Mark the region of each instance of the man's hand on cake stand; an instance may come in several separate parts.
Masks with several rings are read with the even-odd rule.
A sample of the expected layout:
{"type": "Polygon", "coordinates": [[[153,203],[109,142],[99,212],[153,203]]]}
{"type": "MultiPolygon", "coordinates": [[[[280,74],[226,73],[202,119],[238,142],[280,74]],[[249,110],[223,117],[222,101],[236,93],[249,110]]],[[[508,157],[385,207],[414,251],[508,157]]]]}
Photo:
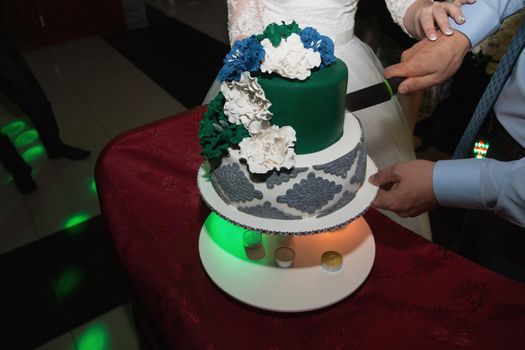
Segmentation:
{"type": "Polygon", "coordinates": [[[433,191],[432,176],[435,163],[430,161],[422,160],[414,160],[397,164],[379,171],[368,179],[370,183],[380,188],[377,196],[373,203],[373,207],[389,210],[394,212],[401,217],[411,217],[416,216],[433,208],[438,204],[433,191]]]}

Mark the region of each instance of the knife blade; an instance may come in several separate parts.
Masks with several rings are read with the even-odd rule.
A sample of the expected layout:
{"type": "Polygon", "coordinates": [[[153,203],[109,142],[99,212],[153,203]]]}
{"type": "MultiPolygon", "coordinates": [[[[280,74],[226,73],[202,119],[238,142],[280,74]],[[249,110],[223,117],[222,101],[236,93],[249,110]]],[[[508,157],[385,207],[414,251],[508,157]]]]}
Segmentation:
{"type": "Polygon", "coordinates": [[[389,100],[395,95],[400,84],[406,77],[391,77],[393,78],[386,79],[382,82],[365,88],[348,93],[345,98],[346,109],[352,112],[367,108],[389,100]]]}

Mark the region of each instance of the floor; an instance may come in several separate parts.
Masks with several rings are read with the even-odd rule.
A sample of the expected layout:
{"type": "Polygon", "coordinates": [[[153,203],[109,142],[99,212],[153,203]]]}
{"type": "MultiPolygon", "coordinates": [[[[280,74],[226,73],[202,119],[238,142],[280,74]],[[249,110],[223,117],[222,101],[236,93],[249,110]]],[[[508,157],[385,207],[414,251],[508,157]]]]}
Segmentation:
{"type": "MultiPolygon", "coordinates": [[[[30,195],[20,195],[13,186],[11,177],[0,166],[0,274],[3,280],[0,295],[1,349],[93,350],[112,349],[139,350],[139,343],[126,297],[122,274],[115,256],[99,207],[93,173],[98,154],[109,141],[123,131],[175,114],[200,104],[217,71],[228,48],[227,43],[225,5],[223,0],[178,0],[176,8],[167,0],[148,0],[147,14],[151,27],[103,37],[90,37],[25,52],[24,56],[52,103],[64,141],[92,151],[91,157],[85,161],[48,160],[28,119],[5,98],[0,97],[0,124],[33,168],[38,191],[30,195]],[[218,21],[208,21],[206,14],[224,12],[218,21]],[[193,55],[183,55],[180,50],[185,50],[193,55]],[[201,69],[187,69],[197,64],[201,69]]],[[[441,234],[436,237],[438,242],[449,247],[455,243],[447,210],[433,213],[433,225],[441,234]]],[[[432,150],[420,155],[427,158],[438,158],[444,156],[432,150]]]]}
{"type": "Polygon", "coordinates": [[[52,102],[64,141],[92,151],[91,157],[84,161],[48,160],[28,121],[22,113],[4,99],[1,104],[1,125],[9,130],[21,153],[33,168],[38,190],[35,194],[23,196],[17,193],[8,174],[0,169],[0,219],[2,230],[0,237],[0,274],[10,282],[0,290],[0,302],[5,334],[2,342],[9,344],[8,349],[34,348],[58,336],[43,349],[72,349],[75,343],[78,349],[86,348],[83,344],[94,340],[111,342],[113,349],[133,349],[138,347],[129,315],[121,274],[101,216],[92,172],[98,155],[107,142],[125,130],[183,111],[187,108],[175,99],[100,37],[92,37],[27,52],[23,55],[52,102]]]}

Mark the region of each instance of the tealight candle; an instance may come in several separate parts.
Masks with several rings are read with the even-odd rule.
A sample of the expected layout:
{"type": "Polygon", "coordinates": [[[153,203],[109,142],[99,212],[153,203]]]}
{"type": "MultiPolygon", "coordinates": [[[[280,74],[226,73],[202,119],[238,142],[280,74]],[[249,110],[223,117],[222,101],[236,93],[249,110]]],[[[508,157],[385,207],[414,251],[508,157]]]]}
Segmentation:
{"type": "Polygon", "coordinates": [[[324,269],[331,272],[335,272],[341,269],[343,261],[343,258],[341,254],[337,252],[333,251],[328,251],[324,253],[323,252],[321,259],[321,264],[324,269]]]}
{"type": "Polygon", "coordinates": [[[290,248],[286,247],[280,247],[275,250],[274,254],[276,261],[277,265],[282,268],[288,268],[292,266],[295,256],[295,251],[290,248]]]}
{"type": "Polygon", "coordinates": [[[260,247],[261,246],[262,238],[262,234],[259,232],[247,230],[243,233],[243,244],[246,248],[251,249],[255,249],[260,247]]]}

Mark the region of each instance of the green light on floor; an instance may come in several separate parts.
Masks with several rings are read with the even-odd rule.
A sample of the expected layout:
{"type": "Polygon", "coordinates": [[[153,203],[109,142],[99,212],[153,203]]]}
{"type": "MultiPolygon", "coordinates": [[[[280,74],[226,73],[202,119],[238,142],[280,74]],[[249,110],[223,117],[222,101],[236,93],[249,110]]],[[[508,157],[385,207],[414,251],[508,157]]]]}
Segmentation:
{"type": "Polygon", "coordinates": [[[12,182],[13,180],[13,176],[10,174],[6,173],[6,174],[2,180],[2,185],[6,185],[12,182]]]}
{"type": "Polygon", "coordinates": [[[61,228],[68,229],[72,228],[75,226],[82,223],[91,218],[91,214],[87,212],[79,212],[72,215],[64,221],[64,223],[61,228]]]}
{"type": "Polygon", "coordinates": [[[17,119],[18,120],[14,120],[7,124],[1,129],[2,133],[10,137],[14,137],[15,136],[22,132],[27,127],[27,123],[23,120],[17,119]]]}
{"type": "Polygon", "coordinates": [[[15,142],[16,146],[20,147],[24,147],[29,145],[39,138],[39,136],[37,131],[33,129],[29,130],[22,133],[16,137],[15,142]]]}
{"type": "Polygon", "coordinates": [[[82,270],[78,267],[70,267],[59,275],[57,279],[56,287],[56,291],[59,297],[66,297],[72,294],[80,285],[83,279],[83,274],[82,270]]]}
{"type": "Polygon", "coordinates": [[[27,162],[29,163],[41,158],[44,153],[44,147],[41,145],[37,145],[28,149],[22,154],[22,158],[27,162]]]}
{"type": "MultiPolygon", "coordinates": [[[[13,178],[12,174],[6,172],[2,179],[1,178],[1,183],[2,185],[6,185],[12,182],[13,182],[13,178]]],[[[38,170],[33,168],[31,172],[33,179],[35,179],[38,173],[38,170]]]]}
{"type": "Polygon", "coordinates": [[[94,178],[91,178],[90,183],[90,191],[95,194],[97,193],[97,189],[96,185],[95,180],[94,178]]]}
{"type": "Polygon", "coordinates": [[[86,328],[79,338],[77,342],[78,350],[110,350],[110,334],[107,326],[103,323],[96,323],[86,328]]]}

